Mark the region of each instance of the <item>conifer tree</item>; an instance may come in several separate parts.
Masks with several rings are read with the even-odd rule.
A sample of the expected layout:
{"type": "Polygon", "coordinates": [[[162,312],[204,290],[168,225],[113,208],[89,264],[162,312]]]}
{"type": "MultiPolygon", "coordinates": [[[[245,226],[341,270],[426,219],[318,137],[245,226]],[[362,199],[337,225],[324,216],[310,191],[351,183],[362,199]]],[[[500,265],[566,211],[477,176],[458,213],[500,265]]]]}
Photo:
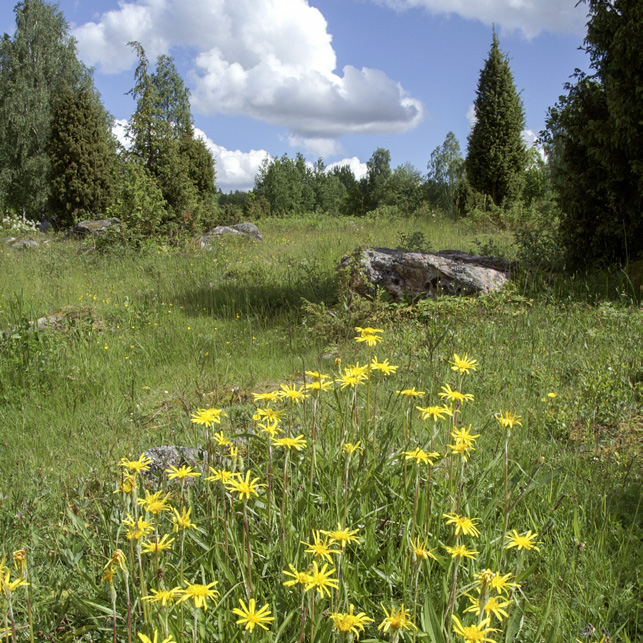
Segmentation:
{"type": "Polygon", "coordinates": [[[66,83],[52,102],[52,125],[48,151],[50,159],[49,184],[50,190],[49,209],[60,226],[65,227],[73,225],[83,218],[100,217],[113,202],[115,197],[116,142],[111,134],[111,121],[91,86],[87,82],[73,92],[66,83]]]}
{"type": "Polygon", "coordinates": [[[643,251],[643,166],[641,151],[643,144],[643,103],[641,95],[643,85],[640,46],[643,23],[643,9],[639,0],[589,0],[589,17],[585,46],[593,73],[587,74],[577,71],[573,82],[566,85],[566,93],[549,112],[546,130],[541,133],[550,161],[552,183],[562,212],[560,231],[569,266],[583,269],[590,262],[624,263],[640,256],[643,251]]]}
{"type": "Polygon", "coordinates": [[[76,88],[89,76],[89,72],[77,59],[74,41],[63,15],[56,6],[39,0],[25,0],[15,5],[16,29],[12,37],[5,34],[0,44],[0,194],[4,195],[5,204],[35,219],[39,218],[46,206],[49,189],[47,179],[49,168],[49,157],[47,151],[52,121],[51,100],[65,83],[71,88],[76,88]]]}
{"type": "Polygon", "coordinates": [[[211,217],[214,204],[215,191],[214,180],[214,159],[202,140],[195,139],[189,104],[189,93],[170,56],[160,56],[157,60],[156,71],[151,74],[149,62],[140,43],[130,42],[138,57],[134,87],[130,92],[137,102],[135,111],[130,121],[128,134],[132,142],[132,153],[157,180],[167,205],[164,219],[160,221],[160,227],[170,233],[182,229],[198,227],[211,217]]]}
{"type": "Polygon", "coordinates": [[[474,102],[476,121],[468,138],[468,150],[465,165],[467,178],[472,187],[482,193],[490,196],[495,205],[501,205],[519,197],[523,185],[526,160],[526,150],[521,134],[524,127],[524,113],[521,99],[517,93],[507,57],[500,51],[497,35],[494,30],[491,49],[480,74],[474,102]]]}

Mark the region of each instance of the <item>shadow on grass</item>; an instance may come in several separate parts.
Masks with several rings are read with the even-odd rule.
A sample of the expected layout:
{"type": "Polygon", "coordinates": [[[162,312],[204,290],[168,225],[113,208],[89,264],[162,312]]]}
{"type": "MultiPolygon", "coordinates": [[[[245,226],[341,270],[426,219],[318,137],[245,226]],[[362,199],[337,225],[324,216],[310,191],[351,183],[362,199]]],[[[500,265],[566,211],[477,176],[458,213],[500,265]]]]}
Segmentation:
{"type": "Polygon", "coordinates": [[[285,282],[262,280],[256,280],[260,283],[241,283],[231,280],[224,280],[219,283],[211,283],[187,290],[177,295],[175,301],[184,307],[186,312],[199,316],[212,316],[224,319],[234,319],[238,317],[256,317],[268,322],[277,320],[284,317],[298,317],[302,311],[302,300],[330,303],[335,302],[337,295],[337,280],[334,274],[326,275],[314,280],[314,275],[298,274],[285,282]]]}

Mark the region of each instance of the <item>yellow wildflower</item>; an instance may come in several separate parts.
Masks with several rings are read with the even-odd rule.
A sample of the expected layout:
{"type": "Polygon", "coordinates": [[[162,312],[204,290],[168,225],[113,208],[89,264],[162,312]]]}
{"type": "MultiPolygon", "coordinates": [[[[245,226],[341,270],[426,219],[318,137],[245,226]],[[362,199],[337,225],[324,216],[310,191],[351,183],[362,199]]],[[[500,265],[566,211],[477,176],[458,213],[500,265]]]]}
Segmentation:
{"type": "Polygon", "coordinates": [[[505,536],[510,540],[505,546],[505,549],[509,549],[515,546],[519,551],[523,549],[529,550],[534,549],[540,551],[537,545],[542,543],[536,541],[538,534],[534,533],[530,530],[521,535],[515,529],[505,536]]]}
{"type": "Polygon", "coordinates": [[[477,360],[469,358],[467,354],[465,354],[461,357],[458,356],[458,354],[453,354],[453,359],[450,363],[452,370],[460,373],[461,374],[469,374],[469,371],[473,370],[473,371],[477,370],[477,366],[478,364],[477,360]]]}
{"type": "Polygon", "coordinates": [[[390,612],[382,605],[381,606],[386,616],[377,629],[387,633],[391,629],[399,631],[406,629],[418,629],[409,618],[410,615],[403,603],[397,610],[392,606],[390,612]]]}
{"type": "Polygon", "coordinates": [[[239,625],[244,625],[244,630],[252,632],[255,626],[258,625],[266,631],[270,628],[265,624],[275,620],[269,609],[269,605],[267,604],[257,611],[255,608],[255,599],[250,599],[247,607],[242,599],[239,598],[240,608],[233,608],[232,612],[240,617],[235,623],[239,625]]]}

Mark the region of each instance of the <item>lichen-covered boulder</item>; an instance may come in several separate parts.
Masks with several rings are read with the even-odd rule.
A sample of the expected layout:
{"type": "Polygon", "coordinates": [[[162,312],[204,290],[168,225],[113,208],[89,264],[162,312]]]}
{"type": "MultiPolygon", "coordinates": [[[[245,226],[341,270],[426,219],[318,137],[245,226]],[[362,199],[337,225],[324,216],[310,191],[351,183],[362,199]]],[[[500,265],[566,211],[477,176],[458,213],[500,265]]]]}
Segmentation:
{"type": "Polygon", "coordinates": [[[384,248],[367,248],[343,257],[339,267],[351,270],[353,274],[351,282],[356,292],[363,294],[371,293],[377,287],[382,287],[396,302],[408,298],[420,298],[435,297],[442,294],[453,295],[465,295],[477,293],[488,293],[505,285],[510,277],[513,266],[511,262],[501,259],[472,255],[459,251],[447,250],[435,253],[408,252],[384,248]]]}

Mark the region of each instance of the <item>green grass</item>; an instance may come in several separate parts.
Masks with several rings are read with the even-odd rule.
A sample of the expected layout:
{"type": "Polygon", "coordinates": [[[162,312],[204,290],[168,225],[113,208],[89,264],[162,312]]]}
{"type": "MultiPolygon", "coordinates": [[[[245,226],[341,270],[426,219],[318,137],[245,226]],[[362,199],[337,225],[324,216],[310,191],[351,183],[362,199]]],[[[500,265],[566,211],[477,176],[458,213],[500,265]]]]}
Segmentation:
{"type": "MultiPolygon", "coordinates": [[[[97,581],[113,548],[130,548],[119,526],[125,511],[116,488],[120,457],[136,457],[150,446],[201,444],[189,417],[197,408],[222,407],[229,415],[220,428],[247,450],[239,467],[265,479],[266,439],[254,436],[252,393],[274,390],[283,382],[302,381],[305,369],[337,374],[338,364],[366,363],[368,349],[353,341],[355,325],[385,328],[384,341],[375,351],[400,369],[378,388],[376,446],[351,459],[346,507],[341,442],[358,433],[366,443],[366,390],[359,391],[356,424],[346,423],[347,394],[327,393],[319,407],[318,463],[310,486],[311,448],[292,456],[283,537],[280,530],[283,457],[274,448],[275,466],[270,513],[264,496],[248,502],[257,601],[269,603],[276,619],[269,635],[252,634],[256,640],[298,640],[300,625],[299,595],[283,587],[281,570],[310,564],[299,541],[311,542],[313,528],[333,529],[347,511],[347,525],[360,529],[361,544],[348,552],[338,609],[347,601],[377,620],[359,640],[388,640],[376,627],[383,617],[379,602],[417,610],[418,640],[447,641],[440,624],[447,610],[454,569],[442,547],[454,540],[441,515],[452,511],[460,482],[458,511],[480,518],[479,562],[462,564],[454,608],[461,618],[476,571],[496,564],[503,540],[504,436],[493,415],[509,409],[523,417],[510,439],[508,480],[512,507],[507,528],[539,533],[540,550],[524,554],[518,582],[499,641],[600,640],[582,635],[590,625],[608,630],[614,641],[637,641],[640,533],[641,315],[611,276],[589,280],[524,275],[502,293],[475,299],[454,299],[395,305],[346,299],[334,266],[358,245],[395,246],[403,236],[419,230],[434,250],[452,247],[474,252],[482,243],[512,257],[511,236],[442,221],[309,220],[268,220],[261,225],[264,242],[227,239],[207,253],[193,248],[95,251],[78,242],[61,242],[30,251],[4,250],[0,255],[0,438],[0,554],[27,547],[30,561],[30,594],[37,640],[111,641],[111,604],[108,588],[97,581]],[[441,385],[460,383],[448,365],[454,352],[478,359],[479,372],[466,377],[462,388],[476,397],[463,411],[463,421],[481,435],[460,479],[457,467],[448,475],[448,458],[436,467],[428,537],[440,560],[421,567],[416,601],[414,582],[418,570],[407,548],[412,530],[426,528],[424,485],[420,485],[417,520],[413,521],[415,470],[402,459],[406,405],[394,391],[413,386],[427,393],[424,404],[437,404],[441,385]],[[61,316],[54,329],[36,331],[28,322],[57,312],[61,316]]],[[[227,533],[211,485],[198,481],[189,494],[201,533],[185,539],[190,579],[219,580],[222,596],[217,609],[200,615],[200,640],[242,640],[229,611],[248,590],[241,504],[229,505],[227,533]]],[[[320,599],[313,620],[319,642],[331,638],[330,602],[320,599]]],[[[187,609],[182,626],[175,608],[169,621],[177,640],[192,640],[192,611],[187,609]]],[[[312,405],[294,412],[291,420],[310,443],[312,405]]],[[[411,447],[430,444],[428,428],[412,413],[411,447]]],[[[122,583],[118,583],[119,640],[126,640],[122,583]]],[[[19,623],[27,622],[20,588],[13,597],[19,623]]],[[[150,627],[137,605],[134,625],[149,635],[150,627]]],[[[168,563],[167,583],[176,583],[179,557],[168,563]]],[[[435,439],[445,453],[444,428],[435,439]]]]}

